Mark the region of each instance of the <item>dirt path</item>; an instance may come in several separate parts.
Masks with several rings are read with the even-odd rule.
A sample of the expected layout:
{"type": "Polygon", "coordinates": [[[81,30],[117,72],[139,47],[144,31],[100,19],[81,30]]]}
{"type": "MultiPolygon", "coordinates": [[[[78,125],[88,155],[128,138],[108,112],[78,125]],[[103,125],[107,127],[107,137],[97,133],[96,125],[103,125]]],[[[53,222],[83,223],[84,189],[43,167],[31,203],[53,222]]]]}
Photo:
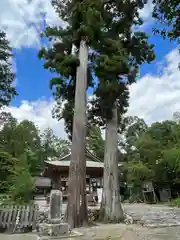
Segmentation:
{"type": "MultiPolygon", "coordinates": [[[[135,225],[129,226],[122,224],[111,224],[107,225],[102,225],[94,227],[88,228],[81,228],[76,231],[80,232],[84,234],[84,236],[75,238],[71,238],[71,240],[179,240],[180,238],[180,227],[162,228],[150,229],[143,227],[135,225]]],[[[36,235],[28,235],[22,234],[24,235],[0,235],[0,240],[37,240],[37,239],[36,235]]],[[[61,240],[66,240],[65,238],[61,240]]]]}
{"type": "MultiPolygon", "coordinates": [[[[84,236],[80,238],[83,240],[113,240],[179,240],[180,238],[180,227],[164,228],[149,229],[147,228],[135,225],[129,226],[121,224],[110,224],[108,225],[102,225],[100,226],[87,229],[82,229],[78,230],[79,232],[84,233],[84,236]]],[[[79,237],[78,240],[80,240],[80,239],[79,237]]]]}
{"type": "MultiPolygon", "coordinates": [[[[180,240],[180,209],[176,208],[171,208],[167,206],[163,205],[158,205],[136,204],[123,204],[123,207],[126,213],[130,215],[137,221],[142,223],[147,226],[152,228],[143,227],[140,225],[111,224],[105,225],[102,224],[98,226],[94,227],[77,229],[77,231],[82,233],[85,235],[81,237],[74,238],[74,240],[136,240],[180,240]],[[172,227],[166,227],[170,225],[172,227]],[[152,227],[155,226],[156,228],[152,227]]],[[[37,240],[37,235],[0,235],[0,240],[37,240]]],[[[42,207],[46,208],[45,203],[41,202],[42,207]]],[[[67,206],[63,204],[63,211],[67,206]]],[[[73,240],[73,238],[70,239],[73,240]]]]}

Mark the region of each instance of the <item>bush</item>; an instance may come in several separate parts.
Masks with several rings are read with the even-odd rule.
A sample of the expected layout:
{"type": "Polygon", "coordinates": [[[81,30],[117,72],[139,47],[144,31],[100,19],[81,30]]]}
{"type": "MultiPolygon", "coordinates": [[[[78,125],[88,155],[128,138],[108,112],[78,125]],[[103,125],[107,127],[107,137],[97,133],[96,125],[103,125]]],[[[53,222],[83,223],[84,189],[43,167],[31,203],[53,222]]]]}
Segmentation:
{"type": "Polygon", "coordinates": [[[15,168],[15,169],[14,173],[11,179],[12,184],[9,189],[9,193],[11,196],[12,201],[16,202],[17,203],[29,203],[32,199],[32,193],[34,189],[34,183],[30,174],[28,166],[26,162],[27,161],[21,161],[15,168]]]}
{"type": "Polygon", "coordinates": [[[17,165],[18,160],[12,157],[9,153],[1,151],[0,152],[0,192],[2,193],[6,193],[8,190],[9,186],[11,183],[12,182],[8,180],[12,179],[10,177],[13,173],[16,163],[17,165]]]}
{"type": "Polygon", "coordinates": [[[169,205],[173,207],[180,207],[180,198],[179,198],[172,200],[169,205]]]}
{"type": "Polygon", "coordinates": [[[134,162],[136,161],[129,163],[128,168],[128,176],[127,174],[128,183],[132,183],[137,186],[141,186],[144,181],[151,181],[151,180],[153,177],[153,173],[149,167],[141,162],[134,162]]]}

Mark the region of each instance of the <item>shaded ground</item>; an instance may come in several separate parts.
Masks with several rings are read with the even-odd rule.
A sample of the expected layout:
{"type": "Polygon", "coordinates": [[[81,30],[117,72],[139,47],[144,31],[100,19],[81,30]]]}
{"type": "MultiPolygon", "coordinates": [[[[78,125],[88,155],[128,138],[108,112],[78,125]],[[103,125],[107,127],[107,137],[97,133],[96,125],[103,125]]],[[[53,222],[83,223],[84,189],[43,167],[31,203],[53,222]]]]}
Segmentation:
{"type": "MultiPolygon", "coordinates": [[[[79,232],[84,233],[84,236],[75,238],[71,238],[71,240],[125,240],[179,240],[180,238],[180,227],[162,228],[150,229],[143,227],[135,225],[131,226],[129,226],[121,224],[110,224],[108,225],[101,225],[96,227],[88,228],[84,228],[78,229],[79,232]]],[[[3,240],[35,240],[38,238],[34,235],[0,235],[0,239],[3,240]]]]}

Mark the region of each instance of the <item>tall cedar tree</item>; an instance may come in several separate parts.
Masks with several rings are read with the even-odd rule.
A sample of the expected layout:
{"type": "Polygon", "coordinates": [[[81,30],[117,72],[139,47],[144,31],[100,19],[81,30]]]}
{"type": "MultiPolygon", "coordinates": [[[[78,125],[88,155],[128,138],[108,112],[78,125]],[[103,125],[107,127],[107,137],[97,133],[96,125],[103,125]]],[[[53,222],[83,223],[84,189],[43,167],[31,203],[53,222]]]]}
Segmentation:
{"type": "Polygon", "coordinates": [[[17,95],[16,91],[12,84],[13,84],[15,78],[15,74],[12,71],[11,59],[12,57],[12,50],[6,37],[6,34],[0,30],[0,110],[3,106],[7,106],[9,104],[13,97],[17,95]]]}
{"type": "Polygon", "coordinates": [[[126,112],[128,104],[128,85],[134,82],[140,66],[145,62],[150,63],[154,58],[153,45],[148,45],[148,38],[144,32],[132,32],[133,25],[141,25],[142,21],[139,17],[138,11],[143,7],[146,1],[131,2],[131,0],[127,1],[110,1],[105,5],[104,18],[106,25],[103,32],[103,37],[99,45],[97,41],[95,48],[96,49],[95,60],[96,64],[95,73],[98,79],[98,84],[96,90],[94,91],[95,97],[92,101],[91,114],[92,119],[91,120],[97,124],[106,126],[105,150],[104,159],[104,174],[103,195],[101,209],[101,220],[112,222],[117,222],[121,221],[123,217],[123,213],[120,201],[117,150],[118,138],[117,140],[118,129],[118,125],[121,121],[122,114],[126,112]]]}
{"type": "MultiPolygon", "coordinates": [[[[133,24],[140,24],[143,22],[138,17],[138,9],[143,8],[146,1],[139,2],[139,5],[136,3],[125,2],[107,1],[104,5],[103,17],[106,22],[106,26],[102,30],[101,35],[102,33],[101,41],[94,41],[91,46],[96,50],[91,56],[91,61],[95,63],[96,68],[95,73],[99,77],[100,82],[95,92],[96,100],[92,102],[94,106],[92,110],[95,117],[100,116],[100,118],[93,118],[93,123],[99,122],[100,125],[108,125],[109,122],[108,132],[106,141],[105,160],[107,160],[107,166],[110,161],[108,161],[110,155],[112,156],[111,167],[105,167],[110,170],[105,172],[106,186],[110,180],[109,176],[116,176],[112,182],[113,193],[106,191],[106,200],[106,211],[102,214],[104,220],[117,221],[121,220],[123,215],[120,203],[119,193],[117,165],[117,119],[111,120],[113,115],[112,110],[116,101],[118,109],[117,116],[120,122],[122,113],[124,113],[128,104],[128,96],[127,81],[131,84],[134,80],[140,64],[146,61],[149,62],[154,58],[153,50],[152,52],[153,46],[148,46],[147,41],[147,36],[143,33],[139,32],[132,34],[130,30],[133,24]],[[110,196],[114,196],[112,202],[110,196]],[[115,172],[117,173],[115,175],[111,174],[115,172]]],[[[56,109],[56,117],[63,116],[65,119],[66,125],[66,129],[71,136],[72,126],[72,116],[74,105],[73,98],[68,97],[63,111],[59,114],[58,106],[56,109]]],[[[73,91],[73,85],[70,92],[73,91]]]]}
{"type": "Polygon", "coordinates": [[[55,40],[49,49],[42,49],[39,54],[41,58],[45,59],[44,67],[59,75],[51,80],[51,85],[56,87],[54,94],[56,101],[71,99],[70,103],[74,101],[72,145],[71,156],[71,162],[69,172],[69,176],[68,191],[69,195],[66,216],[67,220],[71,227],[76,227],[80,226],[87,221],[86,181],[85,143],[86,133],[86,91],[91,82],[90,74],[88,74],[88,47],[91,46],[94,41],[98,41],[100,37],[100,29],[102,25],[101,14],[101,1],[91,0],[86,0],[82,1],[78,0],[66,1],[60,1],[56,0],[52,2],[60,18],[64,20],[67,23],[67,27],[63,29],[59,27],[53,28],[48,27],[43,34],[51,40],[55,40]],[[87,75],[89,75],[90,81],[87,81],[87,75]]]}
{"type": "MultiPolygon", "coordinates": [[[[157,20],[157,22],[161,24],[158,28],[154,28],[153,31],[154,33],[159,34],[164,38],[168,37],[171,40],[176,40],[179,46],[179,52],[180,50],[180,1],[178,0],[153,0],[154,7],[152,16],[157,20]]],[[[179,69],[180,67],[180,62],[179,64],[179,69]]]]}

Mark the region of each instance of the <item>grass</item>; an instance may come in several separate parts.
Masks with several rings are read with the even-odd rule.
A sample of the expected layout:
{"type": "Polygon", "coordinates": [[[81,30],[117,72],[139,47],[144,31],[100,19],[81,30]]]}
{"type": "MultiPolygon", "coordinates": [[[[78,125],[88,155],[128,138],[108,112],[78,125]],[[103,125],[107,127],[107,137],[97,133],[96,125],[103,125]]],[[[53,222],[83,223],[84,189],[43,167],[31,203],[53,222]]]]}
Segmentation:
{"type": "Polygon", "coordinates": [[[169,206],[174,207],[179,207],[180,209],[180,197],[177,198],[170,201],[169,206]]]}

